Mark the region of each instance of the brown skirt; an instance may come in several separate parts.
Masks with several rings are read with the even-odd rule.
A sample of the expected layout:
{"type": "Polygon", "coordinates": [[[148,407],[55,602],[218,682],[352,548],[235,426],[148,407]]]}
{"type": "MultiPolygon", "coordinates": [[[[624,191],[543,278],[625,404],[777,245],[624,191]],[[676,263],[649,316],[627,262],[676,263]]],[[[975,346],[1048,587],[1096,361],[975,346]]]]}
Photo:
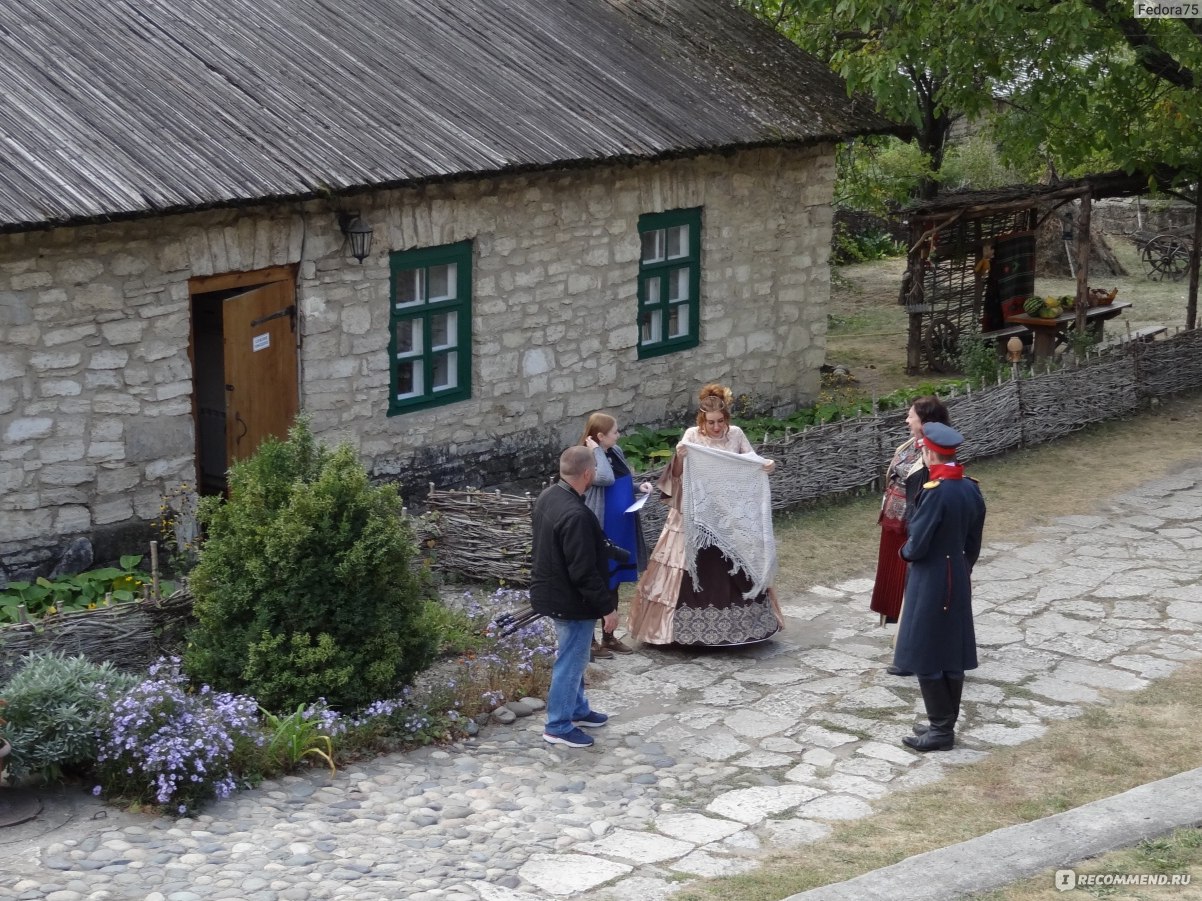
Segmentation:
{"type": "Polygon", "coordinates": [[[676,511],[670,511],[663,531],[651,556],[650,564],[638,583],[628,623],[632,637],[648,643],[716,646],[745,644],[767,639],[781,629],[782,621],[770,589],[750,598],[743,597],[751,588],[751,580],[741,572],[730,573],[734,566],[715,548],[702,549],[697,558],[698,579],[695,584],[684,566],[684,544],[681,518],[676,511]]]}
{"type": "Polygon", "coordinates": [[[901,609],[907,573],[907,564],[898,553],[908,538],[903,524],[900,529],[882,526],[875,582],[869,609],[879,614],[886,621],[896,621],[901,609]]]}

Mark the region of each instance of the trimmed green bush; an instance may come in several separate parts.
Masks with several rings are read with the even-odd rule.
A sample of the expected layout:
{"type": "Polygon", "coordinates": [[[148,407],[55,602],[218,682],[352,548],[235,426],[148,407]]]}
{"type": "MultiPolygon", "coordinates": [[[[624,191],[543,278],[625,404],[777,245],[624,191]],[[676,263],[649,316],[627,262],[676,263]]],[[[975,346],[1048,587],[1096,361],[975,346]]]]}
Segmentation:
{"type": "Polygon", "coordinates": [[[3,709],[4,724],[0,732],[13,746],[8,765],[15,775],[38,773],[50,780],[60,779],[64,772],[85,769],[94,764],[97,750],[97,732],[108,706],[99,698],[119,696],[137,681],[135,677],[118,671],[110,663],[96,664],[81,656],[69,657],[51,652],[26,656],[21,668],[0,691],[6,705],[3,709]]]}
{"type": "Polygon", "coordinates": [[[267,440],[253,458],[235,464],[229,475],[230,498],[204,498],[198,515],[208,534],[191,581],[198,624],[189,635],[184,667],[191,677],[220,689],[254,696],[265,709],[285,712],[323,696],[332,707],[355,708],[392,694],[432,661],[438,640],[436,622],[425,613],[430,600],[428,573],[420,559],[411,530],[401,517],[401,503],[394,486],[373,486],[351,447],[345,444],[332,451],[317,444],[303,418],[291,430],[287,441],[267,440]]]}

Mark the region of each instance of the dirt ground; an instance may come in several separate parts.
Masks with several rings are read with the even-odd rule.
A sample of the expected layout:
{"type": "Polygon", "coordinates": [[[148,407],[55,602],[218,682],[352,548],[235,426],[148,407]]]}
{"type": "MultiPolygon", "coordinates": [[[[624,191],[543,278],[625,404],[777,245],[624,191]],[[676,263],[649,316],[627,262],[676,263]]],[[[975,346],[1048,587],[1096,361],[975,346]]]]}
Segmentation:
{"type": "MultiPolygon", "coordinates": [[[[942,380],[942,376],[926,373],[908,376],[905,372],[907,316],[897,301],[906,259],[897,258],[841,267],[833,271],[827,343],[827,365],[848,367],[857,387],[868,394],[884,394],[901,387],[942,380]]],[[[1121,318],[1107,325],[1108,333],[1159,323],[1173,329],[1185,326],[1187,281],[1154,281],[1147,278],[1136,246],[1122,236],[1109,236],[1110,247],[1129,272],[1128,276],[1091,280],[1092,287],[1118,288],[1118,298],[1134,303],[1121,318]]],[[[1036,292],[1043,295],[1075,294],[1075,282],[1066,278],[1036,278],[1036,292]]]]}

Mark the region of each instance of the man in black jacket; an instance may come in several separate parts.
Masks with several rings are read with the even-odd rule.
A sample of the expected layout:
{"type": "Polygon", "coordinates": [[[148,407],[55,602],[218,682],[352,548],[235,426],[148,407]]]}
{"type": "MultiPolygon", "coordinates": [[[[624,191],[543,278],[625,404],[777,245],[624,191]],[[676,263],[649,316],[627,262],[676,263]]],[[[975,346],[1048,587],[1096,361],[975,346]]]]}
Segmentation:
{"type": "Polygon", "coordinates": [[[559,643],[547,701],[547,721],[543,737],[547,742],[575,748],[591,746],[595,741],[579,727],[593,728],[603,726],[609,718],[604,714],[591,711],[584,693],[584,673],[588,663],[595,621],[602,618],[604,630],[613,631],[617,623],[616,599],[608,589],[608,566],[604,532],[583,498],[595,475],[595,463],[592,451],[583,445],[566,449],[560,457],[560,481],[543,491],[534,505],[532,527],[531,608],[552,618],[559,643]]]}

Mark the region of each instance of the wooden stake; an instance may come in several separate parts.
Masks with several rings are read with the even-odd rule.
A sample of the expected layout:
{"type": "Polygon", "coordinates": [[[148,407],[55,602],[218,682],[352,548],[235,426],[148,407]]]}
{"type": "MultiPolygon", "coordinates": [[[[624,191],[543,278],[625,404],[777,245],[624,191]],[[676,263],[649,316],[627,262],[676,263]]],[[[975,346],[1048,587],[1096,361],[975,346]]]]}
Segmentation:
{"type": "Polygon", "coordinates": [[[159,575],[158,544],[157,540],[150,541],[151,567],[151,575],[152,581],[151,594],[154,599],[161,600],[161,596],[159,586],[159,575]]]}

